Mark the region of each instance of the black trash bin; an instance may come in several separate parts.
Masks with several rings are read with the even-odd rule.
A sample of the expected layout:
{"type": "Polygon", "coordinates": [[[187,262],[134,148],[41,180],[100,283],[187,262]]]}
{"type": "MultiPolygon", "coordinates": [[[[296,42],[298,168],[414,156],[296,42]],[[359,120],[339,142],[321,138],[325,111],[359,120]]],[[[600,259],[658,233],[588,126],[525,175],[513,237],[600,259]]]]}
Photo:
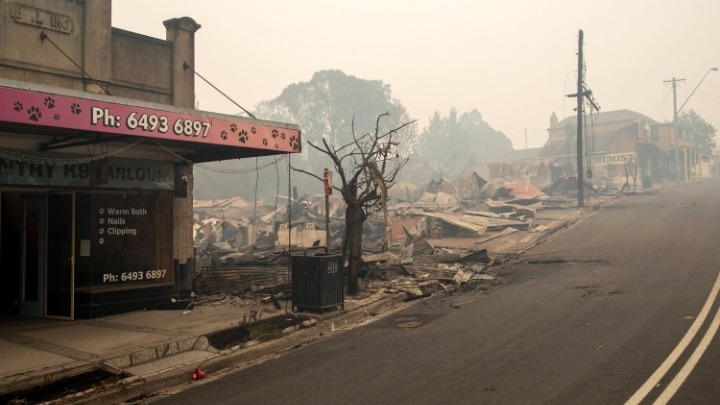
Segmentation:
{"type": "Polygon", "coordinates": [[[344,308],[343,263],[341,255],[316,254],[318,255],[301,255],[291,257],[291,273],[292,301],[293,309],[322,312],[327,309],[338,307],[344,308]]]}

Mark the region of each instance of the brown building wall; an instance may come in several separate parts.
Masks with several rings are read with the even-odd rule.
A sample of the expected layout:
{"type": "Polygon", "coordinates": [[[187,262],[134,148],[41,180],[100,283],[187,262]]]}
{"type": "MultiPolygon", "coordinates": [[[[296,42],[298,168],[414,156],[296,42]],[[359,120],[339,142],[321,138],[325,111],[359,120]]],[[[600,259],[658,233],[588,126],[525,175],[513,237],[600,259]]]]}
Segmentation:
{"type": "Polygon", "coordinates": [[[653,141],[661,150],[668,151],[673,148],[672,135],[673,131],[672,128],[672,124],[660,124],[653,127],[653,141]]]}
{"type": "Polygon", "coordinates": [[[653,137],[658,140],[654,141],[660,149],[667,151],[673,151],[675,147],[691,149],[694,147],[693,142],[680,136],[675,140],[675,129],[672,123],[657,124],[653,128],[653,137]]]}
{"type": "Polygon", "coordinates": [[[5,78],[93,92],[102,92],[94,82],[103,83],[111,80],[110,35],[111,1],[107,0],[68,0],[64,1],[50,0],[29,0],[19,1],[3,0],[0,9],[0,75],[5,78]],[[95,81],[85,77],[78,65],[95,81]]]}
{"type": "Polygon", "coordinates": [[[167,40],[157,39],[111,27],[111,0],[0,0],[0,77],[32,83],[36,83],[92,92],[105,93],[100,87],[104,87],[110,95],[189,108],[194,107],[194,73],[183,68],[183,63],[194,66],[194,33],[201,27],[188,17],[165,21],[167,40]]]}
{"type": "MultiPolygon", "coordinates": [[[[111,27],[112,0],[0,0],[0,78],[20,81],[183,107],[194,108],[194,72],[183,68],[184,63],[194,67],[194,34],[200,27],[195,21],[187,17],[165,21],[166,39],[158,39],[111,27]]],[[[173,198],[172,208],[173,222],[173,258],[180,265],[191,263],[194,256],[192,233],[192,166],[185,165],[183,174],[187,180],[186,194],[173,198]]],[[[137,158],[184,163],[180,158],[145,146],[134,149],[137,158]]],[[[16,147],[20,149],[37,150],[29,141],[34,135],[25,133],[16,143],[11,136],[1,134],[3,147],[16,147]]]]}
{"type": "MultiPolygon", "coordinates": [[[[33,79],[37,82],[51,84],[50,76],[57,76],[64,85],[68,78],[79,79],[78,69],[66,58],[59,58],[56,50],[44,45],[39,34],[45,30],[59,46],[63,48],[69,57],[77,61],[82,61],[82,31],[84,10],[82,2],[73,1],[26,0],[22,2],[3,0],[0,9],[2,20],[0,27],[0,55],[2,59],[3,76],[21,80],[33,79]],[[57,21],[64,21],[60,25],[57,21]]],[[[71,88],[80,89],[79,82],[71,88]]]]}
{"type": "Polygon", "coordinates": [[[113,29],[112,54],[113,63],[112,68],[112,94],[118,96],[143,100],[166,104],[172,104],[172,91],[171,66],[173,51],[172,44],[165,41],[147,37],[118,29],[113,29]]]}

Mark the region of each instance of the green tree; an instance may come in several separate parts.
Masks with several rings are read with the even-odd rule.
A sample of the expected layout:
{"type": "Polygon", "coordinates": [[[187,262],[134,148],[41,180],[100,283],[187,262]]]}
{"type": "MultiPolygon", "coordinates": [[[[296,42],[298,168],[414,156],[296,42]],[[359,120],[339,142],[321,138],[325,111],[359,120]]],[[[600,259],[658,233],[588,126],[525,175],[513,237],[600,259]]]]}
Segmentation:
{"type": "MultiPolygon", "coordinates": [[[[304,140],[320,145],[325,141],[332,147],[339,147],[353,142],[352,134],[354,130],[365,131],[374,129],[377,117],[386,113],[390,113],[380,124],[380,132],[386,132],[410,121],[406,110],[399,101],[393,99],[390,86],[379,80],[367,80],[348,75],[338,70],[323,70],[315,73],[310,81],[292,84],[285,88],[277,98],[260,103],[257,107],[256,114],[259,118],[297,123],[301,127],[304,140]]],[[[332,163],[328,157],[311,148],[303,148],[303,163],[292,162],[294,165],[319,174],[332,163]]],[[[413,131],[409,131],[406,139],[401,139],[402,150],[398,151],[407,156],[411,150],[413,143],[413,131]]]]}
{"type": "Polygon", "coordinates": [[[693,110],[691,108],[690,112],[682,112],[678,118],[679,127],[688,129],[697,151],[706,154],[713,154],[716,147],[716,142],[715,137],[717,131],[714,126],[706,121],[693,110]]]}
{"type": "MultiPolygon", "coordinates": [[[[352,142],[353,121],[356,132],[374,131],[377,117],[389,112],[382,120],[380,130],[386,132],[410,120],[406,111],[399,101],[392,98],[391,87],[380,80],[367,80],[348,75],[338,70],[323,70],[315,73],[309,82],[289,84],[277,98],[259,103],[253,112],[260,119],[290,122],[300,125],[305,146],[309,140],[320,146],[326,139],[331,146],[345,145],[352,142]]],[[[196,170],[196,193],[201,198],[225,198],[239,195],[248,196],[257,193],[267,204],[275,201],[279,190],[286,190],[288,177],[275,172],[278,167],[270,167],[262,171],[259,182],[253,170],[255,166],[265,167],[277,157],[260,157],[258,161],[227,161],[204,165],[216,170],[196,170]]],[[[312,148],[303,146],[302,154],[291,156],[292,166],[321,175],[324,168],[333,166],[332,159],[312,148]]],[[[317,194],[322,192],[322,184],[306,176],[294,176],[292,182],[301,195],[305,193],[317,194]]],[[[399,141],[398,152],[403,156],[409,156],[416,142],[414,124],[395,139],[399,141]]]]}
{"type": "Polygon", "coordinates": [[[507,152],[512,150],[512,143],[503,133],[496,130],[483,120],[479,111],[474,109],[459,116],[457,110],[453,108],[444,118],[437,110],[432,116],[428,125],[423,131],[419,141],[420,159],[435,171],[434,176],[443,176],[456,177],[465,169],[475,164],[500,160],[507,152]]]}

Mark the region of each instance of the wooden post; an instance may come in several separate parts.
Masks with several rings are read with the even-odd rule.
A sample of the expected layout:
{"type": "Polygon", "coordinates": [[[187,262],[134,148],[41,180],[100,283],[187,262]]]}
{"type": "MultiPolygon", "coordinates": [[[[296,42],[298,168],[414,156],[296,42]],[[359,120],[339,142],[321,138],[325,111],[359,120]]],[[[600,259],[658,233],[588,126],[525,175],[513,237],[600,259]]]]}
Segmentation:
{"type": "Polygon", "coordinates": [[[324,171],[324,185],[325,207],[325,216],[326,222],[325,226],[326,234],[326,252],[330,254],[330,230],[329,197],[332,193],[332,173],[327,167],[324,171]]]}

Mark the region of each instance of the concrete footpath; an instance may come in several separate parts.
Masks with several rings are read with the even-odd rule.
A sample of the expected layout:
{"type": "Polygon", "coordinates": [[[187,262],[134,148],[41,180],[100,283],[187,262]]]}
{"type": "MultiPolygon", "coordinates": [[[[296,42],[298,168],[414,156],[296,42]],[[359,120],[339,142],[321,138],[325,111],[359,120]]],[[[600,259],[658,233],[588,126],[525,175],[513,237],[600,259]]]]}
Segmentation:
{"type": "MultiPolygon", "coordinates": [[[[261,314],[263,319],[286,313],[286,308],[276,309],[272,303],[257,302],[253,305],[213,304],[207,302],[190,310],[163,310],[139,311],[98,319],[69,321],[13,317],[0,318],[0,395],[40,386],[67,377],[78,375],[99,368],[124,374],[114,385],[75,394],[65,402],[100,403],[116,403],[189,382],[195,368],[200,368],[210,376],[225,370],[244,367],[323,338],[392,313],[413,304],[405,301],[406,294],[379,292],[355,301],[346,297],[344,308],[322,314],[302,313],[316,320],[311,327],[301,328],[278,339],[260,344],[251,343],[219,351],[210,345],[208,337],[214,333],[238,327],[254,313],[261,314]]],[[[543,232],[518,232],[484,242],[490,251],[505,255],[523,251],[614,199],[608,197],[597,200],[585,209],[570,208],[537,211],[536,223],[543,226],[543,232]]]]}
{"type": "Polygon", "coordinates": [[[201,368],[207,375],[266,357],[357,325],[382,313],[387,314],[406,306],[404,294],[378,293],[359,300],[345,299],[345,308],[328,311],[322,314],[301,313],[315,321],[311,327],[298,329],[281,338],[260,344],[255,342],[219,351],[210,345],[207,336],[217,332],[237,328],[252,311],[263,314],[262,319],[285,314],[284,309],[278,310],[271,304],[258,303],[252,306],[216,305],[202,305],[191,310],[158,310],[133,312],[99,319],[66,321],[16,317],[0,319],[0,395],[40,386],[67,377],[75,376],[99,368],[114,372],[122,372],[125,377],[117,381],[113,387],[97,388],[65,399],[87,402],[110,403],[191,381],[194,368],[201,368]]]}

